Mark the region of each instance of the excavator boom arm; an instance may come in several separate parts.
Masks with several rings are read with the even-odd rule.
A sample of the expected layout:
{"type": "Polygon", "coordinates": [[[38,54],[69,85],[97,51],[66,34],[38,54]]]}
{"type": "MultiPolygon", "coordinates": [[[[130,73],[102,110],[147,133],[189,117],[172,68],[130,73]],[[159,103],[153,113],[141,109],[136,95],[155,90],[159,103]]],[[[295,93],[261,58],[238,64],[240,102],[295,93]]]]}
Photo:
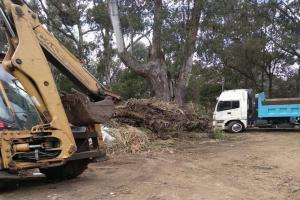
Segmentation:
{"type": "MultiPolygon", "coordinates": [[[[112,93],[106,88],[96,80],[94,76],[90,74],[81,61],[77,58],[55,38],[39,21],[36,14],[28,7],[26,3],[21,0],[14,2],[23,7],[31,13],[27,18],[27,22],[32,25],[32,29],[38,41],[43,50],[48,62],[52,64],[57,68],[65,75],[78,87],[86,94],[92,99],[97,101],[102,99],[106,96],[110,96],[116,100],[121,97],[112,93]]],[[[11,36],[14,38],[15,34],[13,30],[15,24],[7,24],[10,22],[4,20],[7,28],[11,36]]],[[[14,1],[8,0],[3,0],[6,7],[10,8],[14,1]]],[[[0,15],[4,16],[5,14],[1,9],[0,15]]]]}
{"type": "Polygon", "coordinates": [[[52,63],[55,66],[73,82],[85,93],[91,98],[95,100],[101,100],[108,90],[107,90],[96,80],[94,76],[92,76],[78,59],[67,49],[51,34],[41,25],[34,28],[34,32],[39,42],[42,47],[46,57],[48,61],[52,63]]]}
{"type": "MultiPolygon", "coordinates": [[[[103,86],[85,69],[80,61],[69,51],[40,23],[36,14],[28,6],[23,0],[2,0],[0,13],[6,32],[9,48],[2,62],[2,71],[6,71],[8,77],[14,77],[12,83],[12,87],[16,87],[14,80],[20,82],[26,94],[32,101],[41,118],[40,124],[33,124],[30,128],[13,130],[8,128],[4,130],[0,129],[0,180],[1,178],[1,169],[8,169],[14,171],[30,168],[47,168],[63,164],[70,160],[78,159],[85,160],[96,157],[101,154],[101,150],[100,146],[103,145],[99,123],[108,119],[113,113],[113,106],[112,99],[119,99],[119,96],[110,92],[103,86]],[[73,123],[64,108],[53,77],[49,63],[51,63],[58,68],[86,94],[93,100],[98,102],[88,102],[87,107],[92,109],[93,113],[85,113],[87,117],[96,115],[103,110],[103,115],[99,115],[97,119],[88,120],[84,117],[84,124],[79,123],[74,125],[81,126],[86,126],[86,131],[78,133],[73,132],[70,126],[69,122],[73,123]],[[91,141],[93,145],[89,145],[91,141]],[[108,96],[113,98],[106,98],[108,96]]],[[[16,111],[15,99],[10,100],[6,91],[9,85],[3,84],[0,76],[0,97],[3,96],[14,118],[18,121],[16,111]]],[[[82,117],[85,110],[79,111],[80,106],[75,103],[74,110],[77,115],[82,117]]],[[[18,109],[25,110],[21,104],[18,109]]],[[[23,122],[27,118],[23,116],[23,122]]]]}

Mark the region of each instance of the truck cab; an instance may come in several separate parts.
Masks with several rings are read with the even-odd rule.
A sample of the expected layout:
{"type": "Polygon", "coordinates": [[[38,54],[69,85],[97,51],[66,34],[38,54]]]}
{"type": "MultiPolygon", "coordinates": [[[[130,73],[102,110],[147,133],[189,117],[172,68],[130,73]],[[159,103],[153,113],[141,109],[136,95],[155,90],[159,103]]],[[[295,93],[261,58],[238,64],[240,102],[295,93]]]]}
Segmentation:
{"type": "Polygon", "coordinates": [[[217,99],[217,103],[213,115],[213,125],[214,129],[225,130],[236,133],[241,132],[247,128],[248,124],[248,119],[250,118],[249,113],[252,113],[252,99],[251,97],[252,91],[247,89],[237,89],[235,90],[229,90],[223,91],[217,99]]]}

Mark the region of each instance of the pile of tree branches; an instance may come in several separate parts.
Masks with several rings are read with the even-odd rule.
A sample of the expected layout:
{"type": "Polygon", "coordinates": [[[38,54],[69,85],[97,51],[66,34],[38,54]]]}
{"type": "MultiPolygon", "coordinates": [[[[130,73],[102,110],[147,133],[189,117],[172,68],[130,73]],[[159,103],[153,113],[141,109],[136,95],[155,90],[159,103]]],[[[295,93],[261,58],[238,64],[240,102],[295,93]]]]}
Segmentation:
{"type": "Polygon", "coordinates": [[[210,130],[210,121],[208,118],[202,117],[198,115],[194,112],[188,111],[177,106],[176,104],[155,99],[154,97],[150,99],[131,99],[116,108],[115,115],[114,117],[117,122],[137,127],[143,127],[149,129],[154,132],[158,133],[162,133],[178,131],[201,131],[205,132],[210,130]]]}

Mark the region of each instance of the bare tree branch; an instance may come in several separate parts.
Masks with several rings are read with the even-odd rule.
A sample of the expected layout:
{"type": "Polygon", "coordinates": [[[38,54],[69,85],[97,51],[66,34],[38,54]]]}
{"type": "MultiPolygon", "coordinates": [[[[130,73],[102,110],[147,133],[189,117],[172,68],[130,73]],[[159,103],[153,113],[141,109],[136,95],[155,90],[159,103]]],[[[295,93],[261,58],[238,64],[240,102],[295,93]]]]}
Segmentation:
{"type": "Polygon", "coordinates": [[[140,36],[132,43],[127,46],[126,49],[127,50],[131,47],[133,46],[143,38],[150,34],[152,30],[151,28],[150,30],[149,30],[145,33],[140,36]]]}
{"type": "Polygon", "coordinates": [[[283,14],[287,17],[292,21],[294,22],[292,23],[297,23],[298,21],[296,13],[295,13],[290,9],[288,5],[283,2],[279,2],[281,3],[276,4],[276,8],[283,14]],[[285,8],[283,8],[279,5],[282,4],[283,4],[285,8]],[[288,13],[290,12],[295,16],[292,16],[288,13]]]}
{"type": "Polygon", "coordinates": [[[101,29],[97,27],[96,28],[90,29],[82,32],[83,36],[84,35],[91,32],[98,31],[101,29]]]}

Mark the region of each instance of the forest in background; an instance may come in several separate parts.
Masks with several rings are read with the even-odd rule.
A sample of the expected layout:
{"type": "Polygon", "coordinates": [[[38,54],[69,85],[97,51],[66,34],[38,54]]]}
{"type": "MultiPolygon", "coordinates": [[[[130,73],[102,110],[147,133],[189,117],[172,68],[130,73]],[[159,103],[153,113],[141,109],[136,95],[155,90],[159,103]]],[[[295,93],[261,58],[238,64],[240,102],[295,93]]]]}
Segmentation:
{"type": "MultiPolygon", "coordinates": [[[[96,0],[28,0],[29,6],[39,14],[42,22],[56,37],[84,63],[86,67],[99,81],[108,86],[114,91],[122,95],[123,99],[156,97],[168,101],[174,101],[181,105],[188,102],[192,102],[202,108],[211,109],[214,105],[215,99],[223,89],[251,88],[257,92],[266,92],[269,97],[300,97],[300,71],[297,66],[300,58],[299,52],[300,36],[300,2],[287,0],[181,0],[155,0],[151,1],[135,0],[112,0],[108,1],[96,0]]],[[[60,90],[68,90],[74,86],[58,72],[53,70],[57,82],[60,90]]],[[[6,46],[5,37],[1,31],[0,48],[4,51],[6,46]]]]}

